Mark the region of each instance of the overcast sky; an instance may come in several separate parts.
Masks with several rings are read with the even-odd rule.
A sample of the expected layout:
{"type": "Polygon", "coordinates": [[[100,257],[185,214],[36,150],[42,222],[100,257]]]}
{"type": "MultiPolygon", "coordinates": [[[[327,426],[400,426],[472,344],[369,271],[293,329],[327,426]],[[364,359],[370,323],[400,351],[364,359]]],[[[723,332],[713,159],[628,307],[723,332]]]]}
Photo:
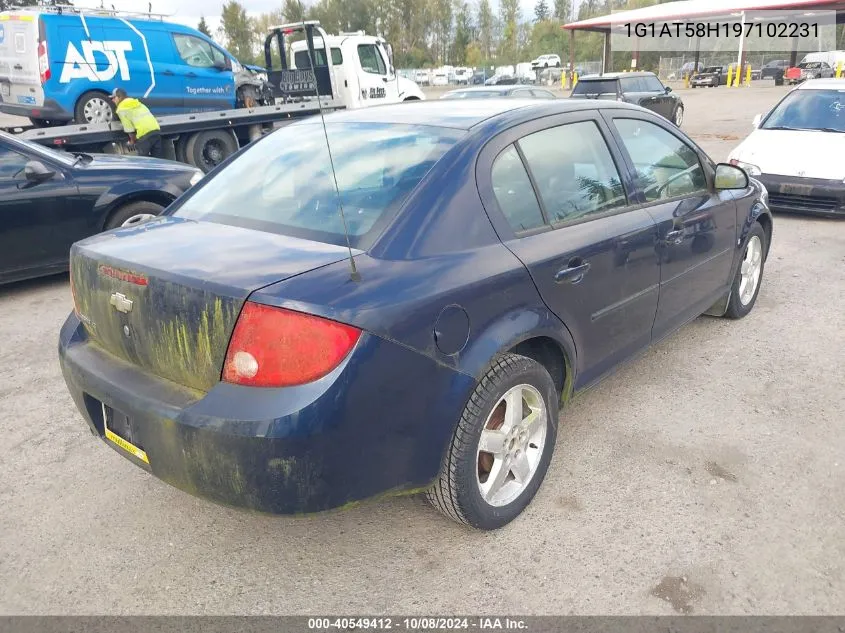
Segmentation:
{"type": "MultiPolygon", "coordinates": [[[[196,27],[201,15],[205,15],[213,33],[219,24],[219,15],[224,0],[152,0],[152,12],[168,15],[170,20],[196,27]]],[[[250,14],[264,13],[280,8],[283,4],[282,0],[240,0],[250,14]]],[[[113,5],[116,9],[147,12],[150,0],[103,0],[106,7],[113,5]]],[[[522,0],[523,16],[526,19],[533,16],[533,8],[536,0],[522,0]]],[[[81,0],[73,4],[77,6],[99,6],[99,1],[81,0]]],[[[553,6],[553,0],[546,0],[549,5],[553,6]]],[[[308,0],[303,0],[303,4],[308,5],[308,0]]],[[[491,4],[496,5],[496,0],[492,0],[491,4]]]]}

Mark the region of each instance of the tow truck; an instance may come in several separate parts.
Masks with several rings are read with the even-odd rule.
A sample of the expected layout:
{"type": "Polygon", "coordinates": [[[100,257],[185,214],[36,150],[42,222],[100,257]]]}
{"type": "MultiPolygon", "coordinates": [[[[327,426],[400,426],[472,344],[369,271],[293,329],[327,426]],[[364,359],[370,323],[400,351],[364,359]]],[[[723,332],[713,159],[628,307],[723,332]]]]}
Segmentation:
{"type": "MultiPolygon", "coordinates": [[[[272,27],[264,43],[268,89],[275,103],[264,106],[158,117],[166,158],[192,165],[207,173],[244,146],[276,128],[301,118],[342,109],[424,99],[423,93],[415,83],[398,76],[393,66],[392,49],[383,39],[358,32],[329,36],[316,20],[272,27]],[[278,46],[279,67],[274,69],[272,49],[275,42],[278,46]],[[290,45],[293,62],[289,64],[285,41],[303,37],[290,45]]],[[[118,154],[132,154],[120,122],[51,127],[15,126],[2,129],[23,139],[54,148],[74,152],[118,154]]]]}

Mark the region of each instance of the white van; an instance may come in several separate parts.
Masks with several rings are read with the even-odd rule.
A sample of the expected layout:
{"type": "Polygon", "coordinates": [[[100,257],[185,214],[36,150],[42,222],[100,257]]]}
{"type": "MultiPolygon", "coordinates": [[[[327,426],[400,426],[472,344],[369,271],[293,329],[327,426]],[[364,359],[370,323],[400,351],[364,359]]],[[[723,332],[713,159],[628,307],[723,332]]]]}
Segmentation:
{"type": "Polygon", "coordinates": [[[841,50],[836,51],[831,51],[810,53],[804,56],[800,63],[811,62],[825,62],[835,70],[838,64],[841,62],[845,71],[845,51],[841,50]]]}

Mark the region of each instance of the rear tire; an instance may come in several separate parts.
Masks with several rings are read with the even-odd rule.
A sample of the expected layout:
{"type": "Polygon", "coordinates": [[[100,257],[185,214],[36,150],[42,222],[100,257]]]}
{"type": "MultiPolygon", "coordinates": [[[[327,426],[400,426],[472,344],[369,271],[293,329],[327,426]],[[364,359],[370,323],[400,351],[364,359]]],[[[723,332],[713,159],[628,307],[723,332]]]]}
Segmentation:
{"type": "Polygon", "coordinates": [[[113,229],[118,227],[129,226],[141,223],[161,214],[165,207],[153,202],[147,201],[138,201],[126,204],[120,207],[112,213],[105,225],[105,230],[113,229]]]}
{"type": "Polygon", "coordinates": [[[186,162],[207,173],[215,168],[238,150],[238,142],[231,132],[220,130],[210,130],[194,134],[189,138],[185,147],[186,162]]]}
{"type": "Polygon", "coordinates": [[[483,530],[492,530],[502,527],[517,517],[530,503],[544,479],[554,450],[558,421],[558,394],[549,372],[533,359],[510,353],[498,357],[473,391],[459,421],[437,480],[427,493],[428,501],[442,513],[453,520],[483,530]]]}
{"type": "Polygon", "coordinates": [[[763,281],[764,266],[768,250],[768,246],[765,231],[759,223],[755,223],[750,231],[743,254],[743,258],[732,285],[727,309],[724,316],[733,319],[739,319],[745,317],[753,309],[763,281]]]}
{"type": "Polygon", "coordinates": [[[98,91],[90,91],[83,94],[77,102],[74,112],[74,121],[79,124],[94,123],[109,123],[116,118],[114,108],[107,95],[98,91]]]}

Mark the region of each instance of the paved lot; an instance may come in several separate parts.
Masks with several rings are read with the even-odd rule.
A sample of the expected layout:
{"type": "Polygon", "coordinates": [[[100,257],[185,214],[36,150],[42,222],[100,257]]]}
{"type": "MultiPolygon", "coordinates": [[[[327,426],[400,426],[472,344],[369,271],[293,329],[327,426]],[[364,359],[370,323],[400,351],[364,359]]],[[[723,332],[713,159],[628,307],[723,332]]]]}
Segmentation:
{"type": "MultiPolygon", "coordinates": [[[[412,497],[301,519],[257,516],[213,505],[175,490],[139,470],[91,436],[67,396],[55,356],[57,332],[72,304],[65,276],[0,288],[0,613],[326,613],[358,614],[395,613],[669,614],[679,612],[722,614],[845,613],[845,321],[845,222],[777,216],[774,241],[757,307],[740,323],[702,317],[573,402],[562,414],[556,455],[544,486],[527,513],[507,528],[487,535],[458,527],[412,497]]],[[[687,107],[685,128],[720,160],[749,130],[752,116],[775,103],[783,88],[683,91],[687,107]]]]}

